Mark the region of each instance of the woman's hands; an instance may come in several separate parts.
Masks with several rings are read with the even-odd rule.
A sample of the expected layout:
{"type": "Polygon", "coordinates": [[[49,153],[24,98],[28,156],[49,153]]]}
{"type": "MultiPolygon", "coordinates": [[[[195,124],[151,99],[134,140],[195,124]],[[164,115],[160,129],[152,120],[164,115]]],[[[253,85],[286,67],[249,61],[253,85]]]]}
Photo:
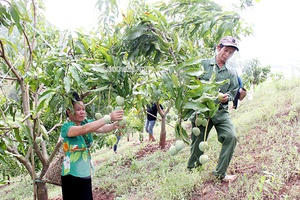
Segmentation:
{"type": "Polygon", "coordinates": [[[115,111],[114,111],[110,113],[111,121],[117,121],[122,120],[122,119],[124,115],[124,110],[117,110],[115,111]]]}
{"type": "Polygon", "coordinates": [[[114,122],[113,125],[114,129],[121,129],[125,128],[126,124],[125,124],[122,126],[119,125],[118,121],[114,122]]]}

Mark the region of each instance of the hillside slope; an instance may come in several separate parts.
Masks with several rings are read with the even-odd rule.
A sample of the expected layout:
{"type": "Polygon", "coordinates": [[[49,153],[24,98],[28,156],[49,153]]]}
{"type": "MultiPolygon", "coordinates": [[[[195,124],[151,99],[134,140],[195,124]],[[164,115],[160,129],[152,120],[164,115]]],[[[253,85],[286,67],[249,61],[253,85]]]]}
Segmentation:
{"type": "MultiPolygon", "coordinates": [[[[95,163],[95,174],[93,178],[93,183],[95,199],[142,200],[175,200],[182,199],[187,200],[210,199],[216,200],[257,199],[285,199],[296,200],[300,199],[300,133],[299,129],[300,103],[299,99],[300,89],[300,80],[294,79],[262,84],[255,89],[252,100],[246,99],[240,103],[238,109],[229,111],[238,134],[238,144],[228,171],[230,173],[238,175],[238,179],[232,183],[226,183],[215,180],[210,174],[217,162],[220,145],[217,141],[216,132],[212,131],[208,138],[209,148],[207,154],[210,159],[199,171],[188,172],[186,168],[189,151],[188,145],[175,156],[171,156],[167,153],[167,149],[163,150],[159,149],[158,142],[150,143],[146,141],[139,143],[138,133],[129,133],[129,142],[124,136],[120,141],[117,154],[110,148],[105,148],[98,151],[93,155],[95,163]]],[[[20,181],[0,189],[0,196],[4,199],[32,199],[30,182],[20,181]]],[[[60,187],[49,185],[49,199],[61,199],[60,187]]],[[[167,132],[167,147],[175,143],[173,125],[169,125],[167,132]]],[[[159,125],[155,127],[155,133],[158,139],[160,127],[159,125]]],[[[188,121],[185,126],[190,129],[188,121]]]]}

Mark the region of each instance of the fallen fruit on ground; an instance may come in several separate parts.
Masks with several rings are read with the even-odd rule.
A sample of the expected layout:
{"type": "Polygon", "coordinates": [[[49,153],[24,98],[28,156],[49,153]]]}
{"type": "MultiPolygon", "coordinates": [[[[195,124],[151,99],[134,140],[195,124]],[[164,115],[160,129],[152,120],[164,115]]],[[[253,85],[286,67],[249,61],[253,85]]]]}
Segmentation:
{"type": "Polygon", "coordinates": [[[198,136],[200,133],[200,129],[197,127],[193,127],[192,132],[195,136],[198,136]]]}
{"type": "Polygon", "coordinates": [[[176,150],[178,151],[182,150],[182,149],[184,146],[184,142],[181,140],[177,140],[175,143],[176,150]]]}
{"type": "Polygon", "coordinates": [[[199,161],[202,165],[206,163],[208,160],[208,156],[204,154],[200,156],[199,161]]]}
{"type": "Polygon", "coordinates": [[[168,151],[168,152],[171,156],[175,156],[178,152],[175,146],[176,145],[171,145],[168,151]]]}
{"type": "Polygon", "coordinates": [[[119,106],[123,106],[124,104],[124,98],[120,96],[117,96],[116,99],[116,101],[119,106]]]}
{"type": "Polygon", "coordinates": [[[95,113],[95,117],[97,120],[101,118],[102,117],[101,113],[95,113]]]}
{"type": "Polygon", "coordinates": [[[110,123],[111,119],[111,116],[109,115],[105,115],[103,118],[106,124],[110,123]]]}
{"type": "Polygon", "coordinates": [[[206,141],[202,141],[201,143],[200,141],[199,148],[200,150],[204,152],[205,151],[208,149],[208,143],[206,141]]]}

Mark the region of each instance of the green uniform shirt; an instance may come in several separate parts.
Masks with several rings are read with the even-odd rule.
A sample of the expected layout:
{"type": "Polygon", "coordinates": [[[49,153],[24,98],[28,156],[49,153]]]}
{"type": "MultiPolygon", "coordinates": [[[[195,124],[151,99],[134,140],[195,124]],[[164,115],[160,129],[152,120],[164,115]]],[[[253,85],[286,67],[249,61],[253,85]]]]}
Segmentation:
{"type": "MultiPolygon", "coordinates": [[[[76,177],[82,177],[82,178],[91,176],[91,170],[92,166],[91,161],[91,156],[89,151],[89,147],[93,141],[91,133],[85,134],[83,137],[82,135],[74,137],[68,137],[67,135],[68,131],[72,126],[76,126],[74,122],[67,122],[62,125],[61,131],[61,135],[64,140],[63,143],[64,158],[62,166],[62,171],[61,175],[64,176],[68,175],[72,175],[76,177]]],[[[83,125],[87,123],[92,122],[92,120],[85,120],[80,124],[83,125]]]]}
{"type": "Polygon", "coordinates": [[[205,81],[209,81],[212,76],[213,73],[216,73],[216,80],[217,82],[226,80],[227,79],[230,81],[220,87],[220,92],[223,93],[227,93],[229,98],[227,103],[221,105],[224,109],[228,109],[228,103],[229,101],[233,101],[236,94],[239,88],[236,71],[226,63],[225,62],[224,66],[220,69],[216,63],[216,60],[214,56],[213,58],[204,60],[201,62],[203,66],[205,72],[200,78],[200,79],[205,81]]]}

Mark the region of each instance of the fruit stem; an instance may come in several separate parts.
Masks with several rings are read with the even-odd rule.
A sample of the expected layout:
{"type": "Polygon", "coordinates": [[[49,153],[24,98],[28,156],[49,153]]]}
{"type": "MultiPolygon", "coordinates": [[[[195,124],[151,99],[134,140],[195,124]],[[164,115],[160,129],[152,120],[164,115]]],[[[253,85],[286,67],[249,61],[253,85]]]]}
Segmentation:
{"type": "Polygon", "coordinates": [[[112,84],[110,84],[108,94],[108,105],[112,105],[110,103],[110,96],[111,92],[112,84]]]}
{"type": "Polygon", "coordinates": [[[208,126],[210,119],[209,117],[205,128],[204,139],[205,142],[206,140],[206,138],[208,126]]]}

